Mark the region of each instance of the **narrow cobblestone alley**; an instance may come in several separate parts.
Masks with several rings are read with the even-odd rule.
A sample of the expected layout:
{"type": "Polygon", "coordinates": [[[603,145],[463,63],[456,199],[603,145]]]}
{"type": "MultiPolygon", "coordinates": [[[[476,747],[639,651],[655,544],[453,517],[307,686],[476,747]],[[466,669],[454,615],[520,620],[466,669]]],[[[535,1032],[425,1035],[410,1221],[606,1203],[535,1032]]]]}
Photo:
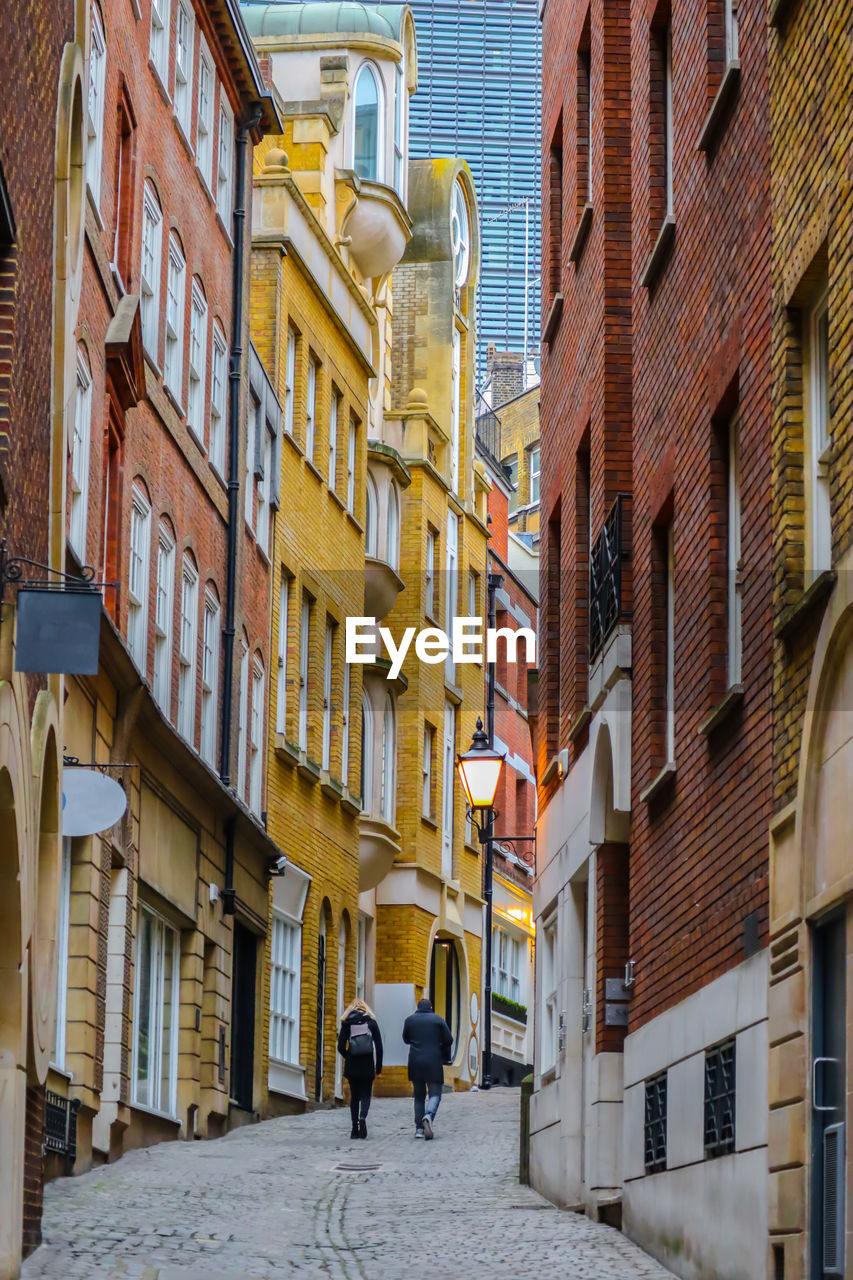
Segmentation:
{"type": "Polygon", "coordinates": [[[557,1209],[516,1180],[519,1092],[499,1089],[490,1093],[448,1095],[443,1101],[433,1143],[413,1140],[408,1100],[376,1099],[370,1112],[368,1142],[349,1140],[349,1111],[322,1111],[248,1127],[213,1142],[171,1143],[133,1152],[115,1164],[46,1187],[43,1246],[24,1264],[23,1278],[60,1277],[64,1280],[129,1277],[151,1280],[248,1280],[284,1275],[345,1278],[349,1280],[452,1280],[475,1277],[555,1276],[562,1280],[665,1280],[671,1275],[616,1231],[557,1209]]]}

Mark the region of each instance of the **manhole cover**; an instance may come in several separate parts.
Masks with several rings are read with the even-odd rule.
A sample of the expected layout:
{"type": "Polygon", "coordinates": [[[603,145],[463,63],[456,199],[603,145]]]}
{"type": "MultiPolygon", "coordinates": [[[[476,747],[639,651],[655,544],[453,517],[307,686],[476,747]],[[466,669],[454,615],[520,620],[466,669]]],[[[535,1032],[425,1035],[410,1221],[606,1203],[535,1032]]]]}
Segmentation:
{"type": "Polygon", "coordinates": [[[333,1168],[343,1171],[371,1171],[379,1169],[382,1166],[378,1163],[339,1163],[333,1168]]]}

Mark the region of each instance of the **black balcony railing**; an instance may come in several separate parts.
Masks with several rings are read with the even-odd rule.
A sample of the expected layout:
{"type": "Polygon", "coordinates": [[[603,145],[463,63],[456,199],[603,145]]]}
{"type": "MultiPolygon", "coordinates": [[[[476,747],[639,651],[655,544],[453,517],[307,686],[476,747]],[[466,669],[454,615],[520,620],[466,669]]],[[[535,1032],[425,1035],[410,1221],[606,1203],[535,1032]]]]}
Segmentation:
{"type": "Polygon", "coordinates": [[[475,433],[477,441],[495,462],[499,462],[501,454],[501,428],[500,419],[488,403],[483,395],[478,391],[476,395],[475,414],[475,433]]]}
{"type": "Polygon", "coordinates": [[[76,1158],[77,1135],[77,1115],[80,1105],[79,1100],[66,1098],[46,1089],[45,1100],[44,1149],[49,1152],[70,1157],[72,1159],[76,1158]]]}
{"type": "Polygon", "coordinates": [[[630,519],[630,495],[619,494],[616,499],[591,550],[590,561],[589,617],[590,637],[590,663],[594,662],[617,623],[627,615],[623,577],[625,562],[629,559],[630,531],[626,526],[630,519]]]}

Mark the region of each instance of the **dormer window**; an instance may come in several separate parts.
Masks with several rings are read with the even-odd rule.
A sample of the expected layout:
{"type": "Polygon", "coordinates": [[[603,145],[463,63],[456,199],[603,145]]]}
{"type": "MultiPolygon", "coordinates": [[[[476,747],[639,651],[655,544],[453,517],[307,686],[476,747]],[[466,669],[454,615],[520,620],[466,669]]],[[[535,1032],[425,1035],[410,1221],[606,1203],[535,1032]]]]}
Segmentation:
{"type": "Polygon", "coordinates": [[[454,278],[456,287],[461,288],[466,284],[469,270],[470,252],[470,230],[468,210],[463,189],[459,180],[454,184],[451,211],[451,243],[454,267],[454,278]]]}
{"type": "Polygon", "coordinates": [[[376,72],[370,63],[364,63],[360,69],[356,79],[354,97],[354,125],[353,166],[358,176],[368,180],[379,181],[380,151],[380,83],[376,72]]]}

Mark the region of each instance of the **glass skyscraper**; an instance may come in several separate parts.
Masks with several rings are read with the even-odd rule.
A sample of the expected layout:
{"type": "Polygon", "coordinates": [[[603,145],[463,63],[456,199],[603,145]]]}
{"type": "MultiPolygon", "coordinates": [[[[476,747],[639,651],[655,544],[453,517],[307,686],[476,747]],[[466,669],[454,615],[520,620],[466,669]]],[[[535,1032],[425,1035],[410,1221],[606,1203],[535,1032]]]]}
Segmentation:
{"type": "Polygon", "coordinates": [[[487,343],[494,342],[499,350],[525,351],[538,355],[540,324],[540,86],[541,44],[538,0],[408,0],[415,17],[418,47],[419,87],[410,104],[410,157],[460,156],[469,162],[478,193],[481,223],[482,257],[478,304],[478,374],[484,376],[487,343]]]}

